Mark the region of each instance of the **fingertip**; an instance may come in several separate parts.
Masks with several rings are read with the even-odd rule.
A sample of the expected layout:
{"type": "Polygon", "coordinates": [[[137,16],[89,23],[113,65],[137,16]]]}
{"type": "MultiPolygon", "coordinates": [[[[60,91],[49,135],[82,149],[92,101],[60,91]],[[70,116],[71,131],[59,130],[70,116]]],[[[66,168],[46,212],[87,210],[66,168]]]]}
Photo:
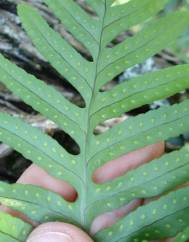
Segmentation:
{"type": "Polygon", "coordinates": [[[80,229],[73,225],[65,223],[57,222],[48,222],[50,223],[43,224],[39,226],[35,229],[33,231],[28,238],[26,242],[76,242],[80,241],[85,242],[93,242],[93,240],[84,232],[80,229]]]}

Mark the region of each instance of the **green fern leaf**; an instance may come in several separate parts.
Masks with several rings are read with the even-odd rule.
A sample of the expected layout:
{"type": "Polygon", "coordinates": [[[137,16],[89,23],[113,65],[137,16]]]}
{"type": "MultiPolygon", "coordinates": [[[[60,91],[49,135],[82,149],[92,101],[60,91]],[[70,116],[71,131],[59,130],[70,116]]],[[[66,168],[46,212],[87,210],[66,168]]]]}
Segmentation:
{"type": "Polygon", "coordinates": [[[21,220],[5,213],[4,212],[0,212],[0,240],[2,241],[11,242],[15,241],[24,242],[26,241],[27,237],[32,230],[32,226],[21,220]]]}
{"type": "Polygon", "coordinates": [[[188,69],[189,65],[180,65],[162,70],[155,71],[151,73],[148,73],[138,77],[133,78],[131,82],[125,82],[106,92],[102,93],[98,93],[97,97],[99,101],[94,106],[91,114],[94,122],[96,124],[105,120],[108,118],[111,118],[121,114],[125,111],[127,112],[133,109],[140,107],[141,105],[150,104],[155,100],[159,100],[163,98],[168,97],[188,87],[189,83],[188,76],[188,69]]]}
{"type": "Polygon", "coordinates": [[[84,110],[72,104],[57,91],[53,88],[40,81],[33,76],[28,74],[23,70],[15,65],[6,60],[1,54],[0,57],[1,67],[0,65],[1,82],[3,83],[11,90],[15,92],[19,96],[27,103],[33,107],[33,108],[51,119],[59,125],[59,127],[63,129],[79,142],[83,137],[84,133],[82,126],[84,125],[84,110]],[[56,102],[53,101],[56,100],[56,102]]]}
{"type": "Polygon", "coordinates": [[[0,136],[2,141],[8,144],[13,147],[27,158],[31,160],[51,174],[58,178],[60,178],[64,173],[64,179],[69,182],[73,185],[79,188],[82,184],[79,177],[79,173],[81,172],[81,168],[78,160],[79,158],[69,154],[54,140],[48,136],[44,134],[38,129],[32,127],[24,122],[18,118],[14,117],[4,113],[0,113],[1,124],[0,129],[0,136]]]}
{"type": "Polygon", "coordinates": [[[10,236],[0,232],[0,237],[1,241],[6,242],[20,242],[20,240],[15,239],[10,236]]]}
{"type": "Polygon", "coordinates": [[[188,238],[189,240],[189,227],[187,227],[183,232],[179,233],[179,234],[174,241],[175,242],[183,242],[187,241],[188,238]]]}
{"type": "MultiPolygon", "coordinates": [[[[44,1],[62,22],[79,41],[90,51],[92,55],[96,56],[97,55],[98,47],[98,41],[100,37],[100,30],[98,27],[98,22],[93,19],[72,0],[70,2],[69,0],[65,1],[56,0],[54,1],[46,0],[44,1]],[[73,14],[74,12],[78,14],[73,14]]],[[[90,73],[87,71],[88,76],[87,80],[89,81],[92,77],[90,73]]],[[[78,66],[78,69],[83,71],[86,67],[83,70],[82,67],[78,66]]]]}
{"type": "Polygon", "coordinates": [[[103,165],[106,161],[117,158],[126,152],[130,152],[149,144],[152,144],[157,142],[174,136],[181,132],[182,133],[188,131],[189,113],[189,108],[188,110],[189,101],[188,100],[178,104],[174,105],[170,107],[163,107],[158,110],[152,111],[127,120],[121,123],[104,133],[98,136],[91,138],[90,150],[89,157],[89,170],[94,171],[94,169],[101,165],[103,165]],[[174,129],[174,127],[179,127],[179,129],[174,129]],[[129,132],[125,132],[128,128],[129,132]],[[106,140],[106,142],[102,141],[106,140]]]}
{"type": "MultiPolygon", "coordinates": [[[[75,187],[78,193],[78,199],[73,203],[67,202],[60,196],[50,191],[31,185],[11,184],[0,183],[0,202],[5,205],[24,214],[30,219],[39,223],[43,223],[47,221],[64,221],[78,225],[89,232],[92,221],[99,214],[113,210],[127,204],[134,199],[153,197],[168,193],[156,201],[139,208],[109,228],[97,233],[95,237],[96,241],[128,242],[164,238],[175,235],[186,228],[189,222],[188,213],[188,188],[170,193],[172,189],[188,181],[189,163],[189,152],[187,147],[157,159],[105,184],[95,184],[91,178],[94,170],[109,161],[129,152],[188,131],[189,127],[189,100],[133,117],[115,126],[103,134],[95,135],[94,130],[98,124],[110,118],[118,116],[133,109],[152,102],[161,98],[165,98],[184,90],[189,87],[189,65],[185,64],[136,77],[105,92],[100,92],[101,87],[126,69],[142,61],[169,46],[179,37],[188,26],[189,18],[189,13],[184,11],[175,12],[163,17],[153,18],[164,6],[167,0],[134,0],[121,4],[117,1],[109,0],[85,0],[95,14],[91,15],[72,0],[43,0],[61,21],[64,26],[87,50],[92,57],[92,61],[88,61],[69,43],[50,27],[37,10],[28,4],[23,3],[18,5],[18,12],[24,27],[36,47],[48,62],[78,90],[85,102],[85,107],[81,108],[70,102],[58,91],[13,64],[0,54],[0,81],[24,101],[46,117],[53,121],[76,141],[80,148],[80,154],[76,155],[70,154],[54,139],[28,124],[21,119],[4,113],[0,113],[0,140],[14,148],[24,156],[56,178],[65,180],[75,187]],[[141,22],[145,22],[144,27],[133,36],[110,48],[110,42],[120,33],[141,22]]],[[[7,223],[12,221],[16,227],[16,235],[13,230],[8,233],[4,229],[4,225],[0,223],[0,238],[4,241],[24,241],[25,237],[17,236],[22,227],[29,228],[19,220],[4,216],[7,223]]]]}
{"type": "Polygon", "coordinates": [[[127,39],[123,42],[112,49],[106,48],[101,51],[101,56],[98,66],[97,88],[99,88],[127,68],[131,67],[137,63],[141,63],[149,57],[155,54],[163,48],[167,47],[167,43],[171,44],[173,40],[177,37],[183,32],[186,27],[186,13],[182,12],[176,12],[153,22],[133,37],[129,39],[127,39]],[[170,22],[173,24],[174,28],[169,28],[170,22]],[[177,22],[179,18],[181,21],[177,22]],[[167,29],[165,33],[164,28],[167,29]]]}
{"type": "Polygon", "coordinates": [[[44,222],[57,220],[62,221],[68,221],[72,223],[76,224],[79,218],[77,212],[78,209],[77,204],[72,204],[66,201],[60,196],[50,191],[35,186],[29,185],[17,184],[11,185],[1,182],[0,198],[0,202],[5,205],[13,209],[25,214],[30,219],[39,223],[44,223],[44,222]]]}
{"type": "Polygon", "coordinates": [[[189,188],[186,188],[173,192],[165,196],[160,199],[142,207],[133,212],[123,219],[122,219],[115,225],[110,228],[104,230],[100,232],[96,235],[97,241],[118,241],[122,242],[127,241],[127,242],[136,241],[141,241],[145,239],[151,240],[155,238],[158,239],[162,239],[175,236],[178,231],[184,228],[188,223],[188,217],[189,207],[188,203],[189,197],[189,188]]]}
{"type": "Polygon", "coordinates": [[[92,64],[81,57],[79,53],[72,48],[70,44],[65,41],[58,33],[51,29],[43,18],[39,14],[35,9],[26,4],[23,4],[18,7],[18,12],[21,18],[24,27],[28,32],[29,35],[33,41],[36,46],[47,60],[48,60],[57,71],[64,76],[70,81],[72,85],[76,87],[86,101],[88,101],[92,92],[90,81],[94,76],[92,66],[92,64]],[[64,68],[61,66],[64,65],[64,68]]]}
{"type": "Polygon", "coordinates": [[[165,155],[161,158],[155,160],[148,164],[142,166],[134,170],[129,172],[122,177],[118,178],[111,182],[102,185],[92,184],[90,189],[89,196],[87,212],[89,216],[91,222],[97,214],[101,214],[106,211],[112,210],[120,207],[128,203],[134,199],[141,198],[148,198],[157,196],[170,190],[177,186],[182,184],[188,181],[189,163],[188,165],[189,151],[188,147],[185,147],[179,151],[176,151],[170,154],[165,155]]]}

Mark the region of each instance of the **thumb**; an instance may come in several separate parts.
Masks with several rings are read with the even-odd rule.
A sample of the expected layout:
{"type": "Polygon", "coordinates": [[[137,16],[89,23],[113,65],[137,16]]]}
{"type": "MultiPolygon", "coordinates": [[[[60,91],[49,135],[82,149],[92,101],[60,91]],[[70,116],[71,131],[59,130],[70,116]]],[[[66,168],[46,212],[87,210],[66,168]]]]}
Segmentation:
{"type": "Polygon", "coordinates": [[[27,240],[27,242],[76,242],[80,241],[85,242],[93,242],[93,240],[85,233],[80,229],[70,224],[63,223],[59,222],[52,222],[44,224],[43,224],[39,226],[35,229],[33,231],[30,235],[27,240]]]}

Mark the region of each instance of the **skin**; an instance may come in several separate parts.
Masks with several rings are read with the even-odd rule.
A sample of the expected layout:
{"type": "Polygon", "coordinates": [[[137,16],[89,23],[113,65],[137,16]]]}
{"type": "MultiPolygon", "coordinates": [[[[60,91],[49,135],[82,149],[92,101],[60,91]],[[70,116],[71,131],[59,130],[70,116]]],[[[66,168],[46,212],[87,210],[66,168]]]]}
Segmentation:
{"type": "MultiPolygon", "coordinates": [[[[164,143],[162,142],[160,143],[151,145],[123,156],[116,160],[111,161],[106,164],[95,171],[93,178],[94,182],[99,183],[103,183],[111,180],[124,174],[130,170],[135,168],[156,158],[161,156],[164,152],[164,143]]],[[[31,184],[46,188],[50,190],[59,194],[69,201],[73,201],[77,198],[77,194],[73,187],[61,180],[56,179],[50,176],[43,170],[35,165],[31,165],[22,175],[17,182],[24,184],[31,184]]],[[[62,232],[68,235],[67,241],[77,242],[75,241],[89,242],[93,241],[89,236],[78,228],[70,224],[63,223],[57,222],[51,222],[38,226],[34,224],[36,227],[29,237],[27,242],[40,241],[47,241],[45,240],[32,240],[34,236],[37,238],[44,234],[48,232],[48,241],[54,241],[56,240],[50,237],[57,236],[62,232]],[[55,232],[55,235],[49,233],[55,232]]],[[[141,199],[133,201],[120,209],[98,216],[93,223],[91,227],[91,234],[94,234],[98,231],[113,224],[120,218],[126,215],[138,207],[147,202],[141,199]]],[[[6,208],[2,209],[16,216],[28,221],[24,216],[19,213],[10,210],[6,208]]],[[[170,242],[172,240],[166,240],[166,242],[170,242]]]]}

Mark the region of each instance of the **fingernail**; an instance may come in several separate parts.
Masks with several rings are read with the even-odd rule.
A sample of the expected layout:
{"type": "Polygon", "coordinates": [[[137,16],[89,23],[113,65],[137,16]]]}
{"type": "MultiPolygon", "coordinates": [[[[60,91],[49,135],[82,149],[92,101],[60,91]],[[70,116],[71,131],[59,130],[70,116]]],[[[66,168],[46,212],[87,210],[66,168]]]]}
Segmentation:
{"type": "Polygon", "coordinates": [[[32,236],[26,241],[29,242],[73,242],[72,237],[67,234],[59,232],[49,232],[39,235],[32,236]]]}

